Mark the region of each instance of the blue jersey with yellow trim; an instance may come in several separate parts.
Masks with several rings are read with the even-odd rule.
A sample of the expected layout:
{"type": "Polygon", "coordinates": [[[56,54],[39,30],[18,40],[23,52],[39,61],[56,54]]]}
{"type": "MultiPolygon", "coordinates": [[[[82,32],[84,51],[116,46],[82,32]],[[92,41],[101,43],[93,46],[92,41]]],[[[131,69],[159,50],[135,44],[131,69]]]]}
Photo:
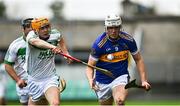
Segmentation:
{"type": "MultiPolygon", "coordinates": [[[[125,32],[120,32],[119,36],[121,38],[115,41],[111,41],[106,34],[106,32],[105,32],[99,36],[98,37],[95,41],[92,47],[91,54],[92,57],[98,60],[96,66],[99,67],[106,69],[112,72],[113,74],[116,78],[121,75],[125,74],[129,74],[128,71],[128,55],[129,53],[134,54],[136,54],[138,50],[137,47],[136,43],[132,36],[128,34],[125,32]]],[[[96,81],[106,84],[110,83],[115,79],[113,79],[106,75],[98,71],[96,71],[96,81]]]]}

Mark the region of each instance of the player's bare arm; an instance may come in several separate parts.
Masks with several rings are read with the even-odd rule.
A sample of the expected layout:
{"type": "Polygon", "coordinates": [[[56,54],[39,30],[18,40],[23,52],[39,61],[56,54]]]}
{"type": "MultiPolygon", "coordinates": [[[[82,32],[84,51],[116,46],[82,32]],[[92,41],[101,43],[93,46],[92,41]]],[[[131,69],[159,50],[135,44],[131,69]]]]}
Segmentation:
{"type": "MultiPolygon", "coordinates": [[[[98,88],[95,84],[94,77],[94,69],[91,67],[87,67],[86,70],[86,75],[89,82],[90,88],[96,90],[98,90],[98,88]]],[[[88,64],[94,66],[96,65],[96,61],[92,60],[94,59],[89,59],[88,64]]]]}
{"type": "Polygon", "coordinates": [[[142,84],[142,86],[143,86],[147,89],[149,89],[151,87],[149,83],[148,84],[147,75],[145,70],[145,66],[143,58],[140,53],[139,51],[137,54],[133,55],[133,57],[137,65],[137,66],[140,76],[142,84]]]}
{"type": "Polygon", "coordinates": [[[59,45],[58,45],[61,49],[63,52],[63,53],[68,54],[69,54],[67,49],[65,41],[63,37],[62,37],[59,42],[59,45]]]}
{"type": "Polygon", "coordinates": [[[16,81],[17,85],[21,88],[25,87],[27,85],[25,81],[26,80],[21,79],[16,73],[13,67],[14,66],[8,65],[10,64],[5,64],[5,68],[7,72],[11,77],[12,79],[16,81]]]}
{"type": "Polygon", "coordinates": [[[30,44],[35,46],[39,48],[50,49],[56,48],[57,47],[53,45],[48,43],[48,42],[45,41],[38,38],[31,38],[31,40],[30,38],[28,42],[30,43],[30,44]]]}
{"type": "MultiPolygon", "coordinates": [[[[70,55],[69,54],[69,53],[67,49],[66,43],[64,38],[62,37],[59,41],[58,47],[60,47],[60,48],[64,54],[70,55]]],[[[67,60],[68,65],[69,64],[73,61],[69,58],[63,57],[67,60]]]]}
{"type": "Polygon", "coordinates": [[[58,47],[51,44],[45,41],[38,38],[31,38],[31,40],[30,38],[28,42],[30,43],[30,44],[35,46],[39,48],[49,49],[53,50],[51,51],[56,54],[57,53],[61,52],[61,48],[60,50],[58,47]]]}

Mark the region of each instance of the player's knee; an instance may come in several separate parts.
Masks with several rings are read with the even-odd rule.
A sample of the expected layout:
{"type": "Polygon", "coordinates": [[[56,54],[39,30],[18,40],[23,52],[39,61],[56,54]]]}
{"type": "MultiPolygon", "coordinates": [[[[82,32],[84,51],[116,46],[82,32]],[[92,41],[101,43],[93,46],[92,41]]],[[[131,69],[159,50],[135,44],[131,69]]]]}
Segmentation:
{"type": "Polygon", "coordinates": [[[116,98],[115,101],[116,104],[119,105],[124,105],[125,99],[120,98],[116,98]]]}
{"type": "Polygon", "coordinates": [[[57,106],[61,104],[60,103],[59,100],[54,100],[51,105],[53,106],[57,106]]]}

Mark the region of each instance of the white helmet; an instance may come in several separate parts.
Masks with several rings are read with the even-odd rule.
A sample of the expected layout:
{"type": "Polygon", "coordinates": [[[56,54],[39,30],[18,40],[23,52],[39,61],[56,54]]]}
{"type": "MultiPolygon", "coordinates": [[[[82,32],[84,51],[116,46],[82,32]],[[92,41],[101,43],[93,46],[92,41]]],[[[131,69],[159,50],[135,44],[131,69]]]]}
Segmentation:
{"type": "Polygon", "coordinates": [[[121,17],[120,16],[115,14],[110,14],[112,15],[108,15],[105,19],[105,26],[107,27],[116,26],[120,26],[122,23],[121,17]]]}

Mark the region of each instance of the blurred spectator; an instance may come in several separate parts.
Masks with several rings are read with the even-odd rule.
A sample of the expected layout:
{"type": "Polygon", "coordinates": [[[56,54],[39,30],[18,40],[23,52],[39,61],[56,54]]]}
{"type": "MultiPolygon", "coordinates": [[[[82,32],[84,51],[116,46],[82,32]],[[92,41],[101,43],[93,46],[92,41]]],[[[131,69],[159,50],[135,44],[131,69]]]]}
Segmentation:
{"type": "Polygon", "coordinates": [[[5,95],[6,85],[5,85],[7,80],[6,79],[6,73],[4,64],[1,62],[3,62],[3,58],[1,54],[0,56],[0,105],[5,105],[6,104],[5,101],[5,95]]]}

